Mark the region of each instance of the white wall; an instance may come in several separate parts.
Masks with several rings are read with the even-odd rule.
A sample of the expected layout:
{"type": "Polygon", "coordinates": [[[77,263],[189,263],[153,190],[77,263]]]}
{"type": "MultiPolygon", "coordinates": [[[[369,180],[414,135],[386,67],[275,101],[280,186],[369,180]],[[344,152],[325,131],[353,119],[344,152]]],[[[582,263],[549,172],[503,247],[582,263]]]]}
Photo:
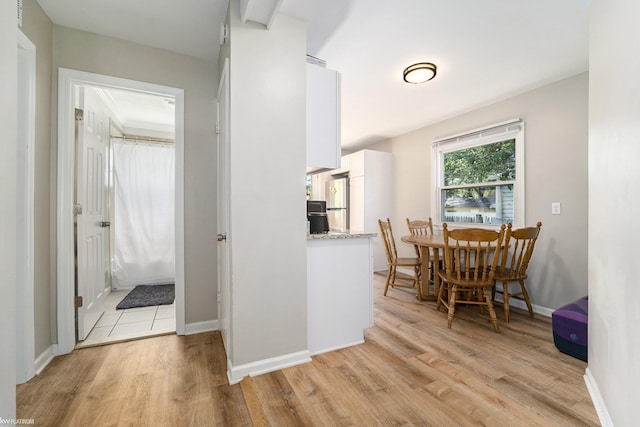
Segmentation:
{"type": "Polygon", "coordinates": [[[589,373],[593,377],[612,422],[617,426],[638,425],[638,400],[637,390],[640,383],[640,334],[637,329],[640,324],[640,287],[638,281],[640,269],[636,253],[639,234],[637,228],[640,199],[636,196],[640,190],[640,88],[640,61],[637,44],[640,39],[640,3],[636,0],[592,0],[590,13],[589,190],[589,373]]]}
{"type": "Polygon", "coordinates": [[[17,15],[16,2],[3,2],[0,5],[0,76],[0,128],[2,132],[0,163],[0,196],[2,200],[0,207],[0,266],[4,282],[0,287],[0,325],[0,415],[0,420],[14,419],[16,412],[16,307],[16,208],[17,196],[16,192],[17,138],[17,49],[16,20],[17,15]]]}
{"type": "Polygon", "coordinates": [[[36,47],[36,85],[35,150],[34,154],[35,166],[34,189],[34,300],[35,356],[42,354],[52,345],[51,308],[55,306],[55,294],[52,290],[51,255],[50,227],[55,228],[55,219],[51,217],[50,190],[55,187],[55,180],[51,179],[50,171],[51,141],[52,53],[53,25],[36,0],[24,0],[23,5],[23,21],[22,30],[36,47]]]}
{"type": "MultiPolygon", "coordinates": [[[[185,89],[184,171],[185,253],[185,320],[187,324],[217,320],[216,293],[217,289],[216,238],[216,148],[215,129],[217,81],[218,77],[216,63],[95,34],[55,25],[54,30],[53,46],[54,66],[54,82],[58,77],[57,68],[62,67],[185,89]]],[[[52,166],[52,178],[55,183],[55,155],[52,166]]],[[[57,135],[57,121],[53,121],[53,134],[57,135]]],[[[54,88],[54,99],[57,100],[57,84],[54,88]]],[[[54,141],[54,155],[57,148],[54,141]]]]}
{"type": "Polygon", "coordinates": [[[237,366],[307,350],[306,230],[305,178],[306,174],[306,27],[301,21],[282,14],[277,15],[269,31],[261,24],[240,22],[239,0],[232,0],[230,6],[230,67],[231,109],[230,114],[231,230],[228,235],[231,248],[232,270],[232,365],[237,366]]]}
{"type": "MultiPolygon", "coordinates": [[[[391,203],[395,208],[393,219],[394,235],[401,236],[406,227],[405,218],[417,219],[431,217],[431,142],[435,139],[463,132],[518,117],[525,121],[526,201],[525,221],[529,227],[540,220],[544,224],[529,270],[528,288],[534,305],[549,309],[554,309],[587,294],[587,188],[588,74],[584,73],[472,111],[439,123],[431,125],[371,147],[375,149],[391,151],[394,155],[394,197],[391,203]],[[562,202],[562,215],[551,215],[551,202],[562,202]]],[[[399,251],[404,257],[413,254],[413,246],[399,244],[399,251]]]]}

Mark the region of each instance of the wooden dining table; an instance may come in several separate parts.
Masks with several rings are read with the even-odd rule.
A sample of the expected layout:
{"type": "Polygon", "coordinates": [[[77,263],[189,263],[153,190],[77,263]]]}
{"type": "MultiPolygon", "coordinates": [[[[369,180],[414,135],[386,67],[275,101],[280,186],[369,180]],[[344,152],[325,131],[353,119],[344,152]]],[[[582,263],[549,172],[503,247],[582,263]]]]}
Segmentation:
{"type": "Polygon", "coordinates": [[[421,257],[421,269],[422,273],[420,282],[418,288],[418,299],[422,301],[436,301],[440,285],[439,269],[440,263],[440,254],[443,254],[445,246],[444,241],[444,234],[441,232],[435,232],[434,234],[420,235],[407,235],[401,237],[401,241],[411,244],[419,246],[421,257]],[[433,293],[429,285],[429,276],[428,274],[430,261],[433,267],[433,293]],[[432,259],[430,253],[434,254],[432,259]]]}
{"type": "Polygon", "coordinates": [[[434,232],[433,234],[419,235],[407,235],[401,237],[401,241],[414,245],[419,246],[421,258],[421,269],[422,273],[418,289],[418,299],[422,301],[436,301],[440,286],[440,277],[439,275],[440,261],[444,262],[444,253],[445,245],[443,232],[434,232]],[[430,261],[432,264],[433,272],[433,292],[429,286],[429,275],[424,272],[428,272],[430,261]],[[433,258],[429,255],[431,251],[433,258]],[[426,283],[423,281],[426,276],[426,283]]]}

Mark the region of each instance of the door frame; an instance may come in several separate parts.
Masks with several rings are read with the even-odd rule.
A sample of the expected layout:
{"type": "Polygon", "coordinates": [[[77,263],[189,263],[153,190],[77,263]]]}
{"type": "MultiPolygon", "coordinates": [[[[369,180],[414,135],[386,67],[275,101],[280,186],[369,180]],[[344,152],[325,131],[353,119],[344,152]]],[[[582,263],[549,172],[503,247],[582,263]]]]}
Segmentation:
{"type": "Polygon", "coordinates": [[[24,111],[18,109],[18,118],[19,134],[23,134],[23,139],[18,141],[18,145],[23,145],[25,157],[18,165],[17,179],[19,199],[23,201],[17,208],[17,215],[24,220],[24,227],[17,230],[20,244],[24,245],[17,255],[17,273],[23,280],[17,287],[16,352],[16,380],[18,384],[23,383],[35,376],[35,335],[34,280],[34,228],[35,132],[36,72],[36,47],[19,28],[17,34],[18,64],[18,81],[24,78],[24,85],[18,84],[18,97],[22,97],[26,100],[24,111]]]}
{"type": "Polygon", "coordinates": [[[229,59],[225,58],[217,94],[217,122],[216,126],[217,140],[217,163],[218,191],[217,214],[218,220],[217,229],[219,234],[225,234],[225,239],[218,244],[218,289],[217,293],[218,305],[218,324],[221,331],[228,363],[228,370],[232,365],[233,358],[232,331],[232,297],[231,274],[231,246],[232,242],[230,231],[230,175],[229,171],[230,159],[229,127],[230,123],[230,106],[229,59]],[[221,115],[225,123],[220,123],[221,115]]]}
{"type": "Polygon", "coordinates": [[[122,89],[175,98],[175,148],[176,152],[175,175],[175,274],[176,334],[185,335],[184,270],[184,89],[64,68],[58,68],[58,148],[57,171],[57,206],[56,210],[57,224],[57,325],[58,340],[57,355],[66,354],[72,351],[76,344],[74,299],[75,295],[74,254],[74,177],[75,159],[74,128],[75,124],[73,92],[74,86],[83,85],[122,89]]]}

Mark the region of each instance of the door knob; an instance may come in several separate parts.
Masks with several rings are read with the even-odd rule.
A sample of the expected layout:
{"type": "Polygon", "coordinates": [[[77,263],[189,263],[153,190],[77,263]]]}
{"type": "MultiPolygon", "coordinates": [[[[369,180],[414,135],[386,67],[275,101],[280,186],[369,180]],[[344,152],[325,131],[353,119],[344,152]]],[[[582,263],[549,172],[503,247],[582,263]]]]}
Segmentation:
{"type": "Polygon", "coordinates": [[[217,234],[217,241],[226,241],[226,233],[221,233],[223,234],[217,234]]]}
{"type": "Polygon", "coordinates": [[[103,221],[101,222],[101,226],[102,228],[106,228],[110,227],[110,221],[103,221]]]}

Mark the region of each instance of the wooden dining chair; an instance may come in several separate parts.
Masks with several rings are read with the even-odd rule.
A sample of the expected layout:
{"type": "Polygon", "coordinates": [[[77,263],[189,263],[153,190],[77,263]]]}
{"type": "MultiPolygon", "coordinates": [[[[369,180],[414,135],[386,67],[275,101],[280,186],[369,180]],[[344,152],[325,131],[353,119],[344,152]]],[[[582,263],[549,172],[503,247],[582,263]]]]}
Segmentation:
{"type": "Polygon", "coordinates": [[[530,316],[534,317],[534,314],[529,296],[525,284],[527,277],[527,269],[534,250],[535,244],[541,229],[542,223],[539,221],[535,227],[529,227],[512,230],[512,224],[509,224],[506,231],[505,243],[500,268],[495,277],[496,285],[492,289],[492,299],[495,303],[496,292],[503,295],[504,318],[507,323],[509,322],[509,302],[511,297],[525,302],[527,306],[530,316]],[[521,290],[512,292],[508,286],[513,282],[518,282],[521,290]],[[501,284],[500,288],[497,287],[501,284]]]}
{"type": "MultiPolygon", "coordinates": [[[[411,220],[408,218],[406,218],[408,229],[411,235],[433,235],[433,227],[432,220],[429,216],[428,220],[411,220]]],[[[420,258],[420,247],[417,245],[413,245],[415,246],[416,255],[420,258]]]]}
{"type": "Polygon", "coordinates": [[[448,327],[450,328],[455,314],[456,304],[462,303],[466,304],[479,305],[482,312],[482,307],[486,306],[496,332],[500,332],[496,315],[489,290],[495,285],[495,273],[499,267],[500,257],[505,233],[505,224],[501,226],[499,231],[477,228],[465,228],[450,230],[445,222],[443,226],[444,236],[444,255],[445,269],[439,273],[442,283],[439,290],[436,307],[438,311],[443,304],[448,310],[448,327]]]}
{"type": "Polygon", "coordinates": [[[389,287],[418,288],[421,263],[419,257],[398,257],[392,227],[388,217],[386,221],[378,220],[379,225],[387,256],[388,269],[384,292],[385,297],[389,287]],[[413,269],[413,275],[412,279],[401,278],[397,276],[397,267],[409,267],[413,269]]]}
{"type": "MultiPolygon", "coordinates": [[[[431,217],[429,217],[428,220],[411,220],[407,217],[406,220],[408,229],[411,235],[417,236],[422,235],[433,235],[433,225],[431,217]]],[[[429,257],[429,282],[432,283],[433,281],[432,273],[433,271],[433,255],[428,248],[424,248],[423,251],[428,251],[425,255],[429,257]]],[[[421,250],[419,245],[414,245],[416,256],[422,261],[422,257],[421,250]]],[[[422,275],[422,271],[420,271],[420,275],[422,275]]]]}

